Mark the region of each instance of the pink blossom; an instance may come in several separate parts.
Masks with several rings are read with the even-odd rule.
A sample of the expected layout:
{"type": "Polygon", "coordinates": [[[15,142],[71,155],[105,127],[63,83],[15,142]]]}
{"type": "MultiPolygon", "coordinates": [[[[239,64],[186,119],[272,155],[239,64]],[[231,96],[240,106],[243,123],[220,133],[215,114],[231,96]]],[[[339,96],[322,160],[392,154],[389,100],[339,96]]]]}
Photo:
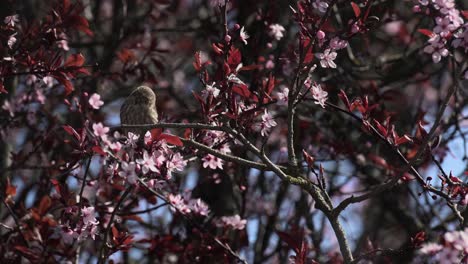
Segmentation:
{"type": "Polygon", "coordinates": [[[119,176],[126,179],[126,181],[130,184],[134,184],[136,183],[138,178],[137,179],[136,170],[136,166],[135,162],[130,162],[128,163],[124,161],[121,163],[121,167],[122,171],[119,172],[119,176]]]}
{"type": "Polygon", "coordinates": [[[14,117],[15,115],[15,111],[16,109],[14,104],[10,103],[10,101],[6,100],[5,101],[3,105],[2,104],[2,109],[8,112],[9,112],[10,116],[10,117],[14,117]]]}
{"type": "Polygon", "coordinates": [[[438,17],[436,19],[435,18],[437,26],[432,30],[437,34],[440,34],[441,37],[447,37],[451,32],[457,28],[454,24],[453,25],[448,17],[438,17]]]}
{"type": "Polygon", "coordinates": [[[313,103],[317,104],[319,104],[323,107],[321,108],[325,108],[325,101],[326,103],[328,93],[322,89],[320,84],[315,84],[311,86],[311,92],[313,97],[316,101],[313,103]]]}
{"type": "Polygon", "coordinates": [[[169,174],[174,171],[176,170],[179,171],[183,171],[187,163],[183,158],[183,156],[179,153],[175,153],[177,154],[172,155],[171,159],[167,161],[167,169],[169,173],[169,174]]]}
{"type": "Polygon", "coordinates": [[[154,160],[154,156],[149,154],[147,150],[144,150],[142,159],[137,159],[136,161],[141,167],[144,174],[146,174],[150,171],[159,173],[159,171],[157,167],[156,169],[156,164],[154,160]]]}
{"type": "Polygon", "coordinates": [[[422,255],[423,254],[433,255],[439,252],[443,247],[440,245],[436,243],[427,243],[423,245],[419,251],[422,255]]]}
{"type": "Polygon", "coordinates": [[[224,143],[226,144],[221,145],[219,149],[220,152],[224,154],[228,153],[232,152],[231,151],[230,147],[228,143],[224,143]]]}
{"type": "Polygon", "coordinates": [[[169,194],[168,200],[171,205],[179,212],[183,214],[187,214],[191,212],[190,208],[189,208],[180,194],[175,195],[171,194],[169,194]]]}
{"type": "Polygon", "coordinates": [[[279,105],[286,105],[288,101],[289,92],[289,88],[285,87],[283,87],[280,93],[279,91],[277,94],[278,101],[277,101],[279,105]]]}
{"type": "Polygon", "coordinates": [[[244,43],[245,45],[249,44],[247,42],[248,37],[249,39],[250,37],[244,29],[244,27],[242,27],[240,31],[240,37],[241,39],[244,43]]]}
{"type": "Polygon", "coordinates": [[[15,35],[18,33],[13,33],[15,34],[10,35],[8,40],[7,43],[8,47],[11,49],[12,49],[14,44],[16,43],[17,39],[16,40],[15,35]]]}
{"type": "Polygon", "coordinates": [[[269,27],[269,35],[274,37],[277,40],[279,40],[284,37],[283,31],[284,33],[285,29],[282,25],[278,24],[271,24],[269,27]]]}
{"type": "Polygon", "coordinates": [[[135,134],[131,132],[128,132],[127,137],[126,145],[132,147],[130,148],[135,148],[137,147],[137,143],[139,139],[139,135],[135,134]]]}
{"type": "Polygon", "coordinates": [[[268,69],[273,69],[275,65],[275,64],[271,59],[267,61],[265,65],[265,68],[268,69]]]}
{"type": "Polygon", "coordinates": [[[316,35],[319,40],[323,40],[324,39],[326,35],[325,32],[324,32],[321,30],[319,30],[316,35]]]}
{"type": "Polygon", "coordinates": [[[109,131],[109,127],[105,127],[101,122],[97,123],[94,123],[92,126],[94,135],[98,137],[102,137],[100,138],[105,139],[107,138],[107,134],[109,131]]]}
{"type": "Polygon", "coordinates": [[[332,50],[339,50],[344,48],[347,47],[347,43],[348,44],[346,40],[342,40],[337,37],[335,37],[330,40],[330,44],[329,45],[332,50]]]}
{"type": "Polygon", "coordinates": [[[323,68],[335,68],[337,67],[333,60],[335,60],[337,53],[333,51],[330,50],[332,49],[327,49],[322,53],[318,53],[317,52],[316,57],[320,59],[320,63],[323,68]]]}
{"type": "Polygon", "coordinates": [[[19,16],[17,15],[13,15],[9,16],[6,16],[4,20],[4,22],[5,24],[10,26],[12,27],[16,26],[14,25],[19,22],[19,16]]]}
{"type": "Polygon", "coordinates": [[[46,76],[42,78],[42,79],[44,83],[47,87],[47,88],[51,88],[53,86],[54,82],[54,81],[53,77],[49,76],[46,76]]]}
{"type": "Polygon", "coordinates": [[[465,23],[463,26],[463,31],[459,31],[455,33],[454,34],[455,39],[452,42],[452,46],[456,48],[458,48],[459,47],[464,49],[465,53],[468,51],[468,23],[465,23]]]}
{"type": "Polygon", "coordinates": [[[86,225],[96,224],[99,222],[95,217],[95,208],[93,207],[83,207],[81,211],[83,219],[83,223],[86,225]]]}
{"type": "Polygon", "coordinates": [[[104,103],[100,98],[100,95],[96,93],[92,94],[88,101],[91,107],[95,109],[99,109],[104,103]]]}
{"type": "Polygon", "coordinates": [[[242,230],[244,229],[247,222],[247,220],[243,219],[238,215],[233,215],[235,216],[225,216],[221,217],[221,221],[224,225],[232,227],[233,229],[242,230]]]}
{"type": "Polygon", "coordinates": [[[261,118],[262,118],[262,121],[259,127],[261,131],[261,135],[264,136],[268,135],[268,132],[269,134],[271,128],[277,125],[276,121],[273,118],[269,112],[265,109],[265,111],[261,118]]]}
{"type": "Polygon", "coordinates": [[[36,96],[36,100],[41,104],[44,104],[46,99],[42,90],[40,89],[35,89],[36,96]]]}
{"type": "Polygon", "coordinates": [[[429,45],[424,48],[424,52],[427,53],[432,54],[432,58],[434,63],[436,63],[440,62],[441,58],[449,55],[449,52],[445,46],[446,42],[446,40],[438,35],[435,35],[428,40],[429,44],[429,45]]]}
{"type": "Polygon", "coordinates": [[[320,11],[318,12],[325,13],[327,10],[329,5],[328,4],[326,0],[316,0],[312,2],[313,9],[314,8],[320,11]]]}
{"type": "Polygon", "coordinates": [[[210,211],[208,205],[200,199],[196,199],[198,200],[191,200],[191,210],[195,213],[199,215],[206,216],[208,215],[210,211]]]}
{"type": "Polygon", "coordinates": [[[203,167],[205,168],[209,167],[211,169],[217,169],[215,168],[223,169],[223,160],[219,159],[219,158],[214,156],[210,154],[209,154],[202,158],[203,163],[203,167]]]}
{"type": "Polygon", "coordinates": [[[61,40],[60,40],[56,42],[58,47],[63,50],[65,51],[69,51],[70,49],[68,45],[68,41],[65,39],[61,40]]]}
{"type": "Polygon", "coordinates": [[[220,91],[219,89],[215,87],[215,83],[214,82],[210,85],[206,85],[206,86],[205,90],[202,91],[202,95],[204,95],[206,97],[210,96],[210,95],[216,98],[219,96],[220,91]]]}

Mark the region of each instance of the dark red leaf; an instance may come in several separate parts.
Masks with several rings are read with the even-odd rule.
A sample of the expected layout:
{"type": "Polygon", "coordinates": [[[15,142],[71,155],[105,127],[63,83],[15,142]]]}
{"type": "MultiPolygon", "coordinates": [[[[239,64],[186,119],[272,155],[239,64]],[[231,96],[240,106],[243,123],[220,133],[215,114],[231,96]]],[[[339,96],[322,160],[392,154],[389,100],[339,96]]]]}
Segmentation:
{"type": "Polygon", "coordinates": [[[74,89],[74,88],[70,80],[69,80],[65,77],[60,76],[56,74],[53,75],[56,80],[63,85],[64,85],[65,91],[65,96],[69,95],[74,89]]]}
{"type": "Polygon", "coordinates": [[[292,236],[289,234],[285,232],[279,231],[277,230],[276,232],[281,240],[285,242],[288,246],[296,252],[296,254],[300,252],[300,249],[302,241],[302,236],[301,238],[295,237],[297,236],[292,236]]]}
{"type": "Polygon", "coordinates": [[[26,247],[17,245],[18,246],[14,246],[14,249],[19,252],[19,254],[28,259],[33,263],[38,263],[40,257],[37,253],[30,249],[26,247]]]}
{"type": "Polygon", "coordinates": [[[214,51],[217,55],[222,55],[224,53],[222,49],[223,45],[221,44],[216,43],[212,43],[212,47],[214,51]]]}
{"type": "Polygon", "coordinates": [[[268,95],[270,95],[273,90],[275,86],[275,78],[271,72],[270,75],[268,79],[268,83],[266,93],[268,95]]]}
{"type": "Polygon", "coordinates": [[[118,52],[117,53],[117,57],[124,63],[128,63],[130,61],[135,59],[135,55],[134,55],[133,51],[132,51],[128,49],[124,48],[118,52]]]}
{"type": "Polygon", "coordinates": [[[468,10],[464,10],[460,12],[462,13],[462,14],[465,18],[466,19],[468,20],[468,10]]]}
{"type": "Polygon", "coordinates": [[[172,135],[163,133],[160,136],[161,141],[163,138],[167,143],[178,146],[183,146],[183,144],[179,137],[177,136],[172,135]]]}
{"type": "Polygon", "coordinates": [[[310,155],[304,150],[303,151],[303,155],[304,159],[310,168],[313,168],[315,159],[314,157],[310,155]]]}
{"type": "Polygon", "coordinates": [[[402,144],[409,143],[407,142],[412,142],[413,140],[407,135],[405,135],[401,137],[397,137],[395,141],[395,144],[398,146],[402,144]]]}
{"type": "Polygon", "coordinates": [[[63,66],[66,67],[70,67],[74,66],[79,67],[83,65],[85,60],[84,56],[83,55],[79,53],[80,54],[73,54],[69,56],[63,66]]]}
{"type": "Polygon", "coordinates": [[[248,85],[234,85],[232,89],[233,92],[245,98],[251,99],[255,102],[258,102],[258,100],[257,96],[250,92],[250,91],[247,86],[248,85]]]}
{"type": "Polygon", "coordinates": [[[384,168],[389,168],[389,166],[386,161],[385,159],[380,156],[375,155],[373,154],[369,154],[369,156],[368,156],[370,160],[371,160],[376,164],[384,168]]]}
{"type": "Polygon", "coordinates": [[[241,54],[240,50],[232,46],[229,52],[229,56],[227,61],[231,69],[235,69],[235,67],[241,63],[241,54]]]}
{"type": "Polygon", "coordinates": [[[65,131],[69,134],[73,136],[79,141],[81,140],[81,138],[79,134],[78,134],[74,128],[68,125],[64,125],[62,126],[65,131]]]}
{"type": "Polygon", "coordinates": [[[99,154],[103,156],[107,156],[107,153],[100,147],[102,146],[95,145],[97,146],[93,146],[92,149],[93,152],[99,154]]]}
{"type": "Polygon", "coordinates": [[[431,31],[427,29],[418,29],[418,32],[423,34],[427,36],[427,37],[431,37],[434,36],[434,33],[431,31]]]}
{"type": "Polygon", "coordinates": [[[201,69],[202,65],[201,60],[201,56],[200,52],[196,52],[194,56],[195,58],[195,62],[194,60],[193,65],[196,71],[199,72],[201,69]]]}
{"type": "Polygon", "coordinates": [[[356,18],[360,17],[361,13],[361,11],[359,7],[356,3],[352,2],[351,1],[351,5],[356,18]]]}
{"type": "Polygon", "coordinates": [[[44,196],[41,200],[38,210],[38,213],[42,216],[44,216],[50,207],[52,203],[52,202],[49,196],[44,196]]]}
{"type": "Polygon", "coordinates": [[[251,65],[245,66],[240,68],[238,71],[239,72],[243,71],[247,71],[256,70],[262,68],[262,66],[260,65],[253,64],[251,65]]]}
{"type": "Polygon", "coordinates": [[[302,241],[300,250],[298,254],[297,253],[296,262],[298,264],[305,264],[307,263],[308,247],[307,241],[304,238],[302,241]]]}
{"type": "Polygon", "coordinates": [[[346,106],[348,110],[353,111],[349,108],[351,108],[349,100],[344,90],[340,89],[340,91],[338,95],[343,102],[346,106]]]}
{"type": "Polygon", "coordinates": [[[8,92],[5,88],[3,84],[4,83],[0,81],[0,94],[3,93],[9,94],[8,93],[8,92]]]}
{"type": "Polygon", "coordinates": [[[377,127],[377,128],[381,134],[385,137],[387,137],[388,133],[387,129],[376,120],[373,120],[377,127]]]}

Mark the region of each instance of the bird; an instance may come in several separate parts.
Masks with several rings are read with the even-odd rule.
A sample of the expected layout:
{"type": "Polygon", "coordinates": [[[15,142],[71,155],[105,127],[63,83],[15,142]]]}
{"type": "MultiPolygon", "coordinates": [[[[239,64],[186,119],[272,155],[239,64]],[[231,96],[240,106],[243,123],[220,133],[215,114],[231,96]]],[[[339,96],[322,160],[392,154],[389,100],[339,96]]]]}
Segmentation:
{"type": "MultiPolygon", "coordinates": [[[[137,125],[158,124],[158,115],[156,107],[156,95],[150,87],[146,86],[139,86],[126,98],[120,110],[120,117],[122,125],[137,125]]],[[[127,136],[129,132],[143,136],[148,129],[138,128],[124,128],[123,131],[124,135],[127,136]]]]}

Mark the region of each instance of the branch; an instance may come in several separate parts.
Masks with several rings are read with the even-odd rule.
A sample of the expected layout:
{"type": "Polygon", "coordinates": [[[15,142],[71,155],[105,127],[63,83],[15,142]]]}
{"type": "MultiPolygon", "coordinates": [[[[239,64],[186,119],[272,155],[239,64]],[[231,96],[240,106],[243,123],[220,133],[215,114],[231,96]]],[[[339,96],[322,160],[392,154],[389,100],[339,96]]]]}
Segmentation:
{"type": "Polygon", "coordinates": [[[229,254],[235,258],[239,263],[247,264],[247,262],[231,249],[229,245],[225,244],[222,242],[217,238],[210,233],[208,232],[201,226],[197,223],[191,219],[185,214],[183,213],[170,203],[164,195],[157,192],[149,187],[142,179],[138,178],[139,183],[143,185],[150,192],[162,200],[176,211],[189,222],[193,225],[204,232],[210,238],[217,244],[221,247],[229,254]]]}
{"type": "Polygon", "coordinates": [[[99,257],[98,264],[100,264],[104,262],[104,258],[105,250],[104,250],[107,246],[107,239],[116,214],[122,204],[124,200],[133,188],[134,187],[130,186],[124,191],[112,213],[107,227],[104,233],[103,243],[102,244],[99,253],[99,257]]]}

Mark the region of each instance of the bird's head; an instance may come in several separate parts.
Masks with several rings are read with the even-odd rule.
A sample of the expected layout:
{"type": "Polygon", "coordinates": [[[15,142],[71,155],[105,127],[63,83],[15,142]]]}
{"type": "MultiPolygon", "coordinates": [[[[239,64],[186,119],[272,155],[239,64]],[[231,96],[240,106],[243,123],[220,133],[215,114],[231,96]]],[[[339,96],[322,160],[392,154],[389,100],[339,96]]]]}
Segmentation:
{"type": "Polygon", "coordinates": [[[154,106],[156,101],[156,96],[152,89],[146,86],[141,86],[137,88],[130,94],[130,97],[135,104],[145,104],[154,106]]]}

